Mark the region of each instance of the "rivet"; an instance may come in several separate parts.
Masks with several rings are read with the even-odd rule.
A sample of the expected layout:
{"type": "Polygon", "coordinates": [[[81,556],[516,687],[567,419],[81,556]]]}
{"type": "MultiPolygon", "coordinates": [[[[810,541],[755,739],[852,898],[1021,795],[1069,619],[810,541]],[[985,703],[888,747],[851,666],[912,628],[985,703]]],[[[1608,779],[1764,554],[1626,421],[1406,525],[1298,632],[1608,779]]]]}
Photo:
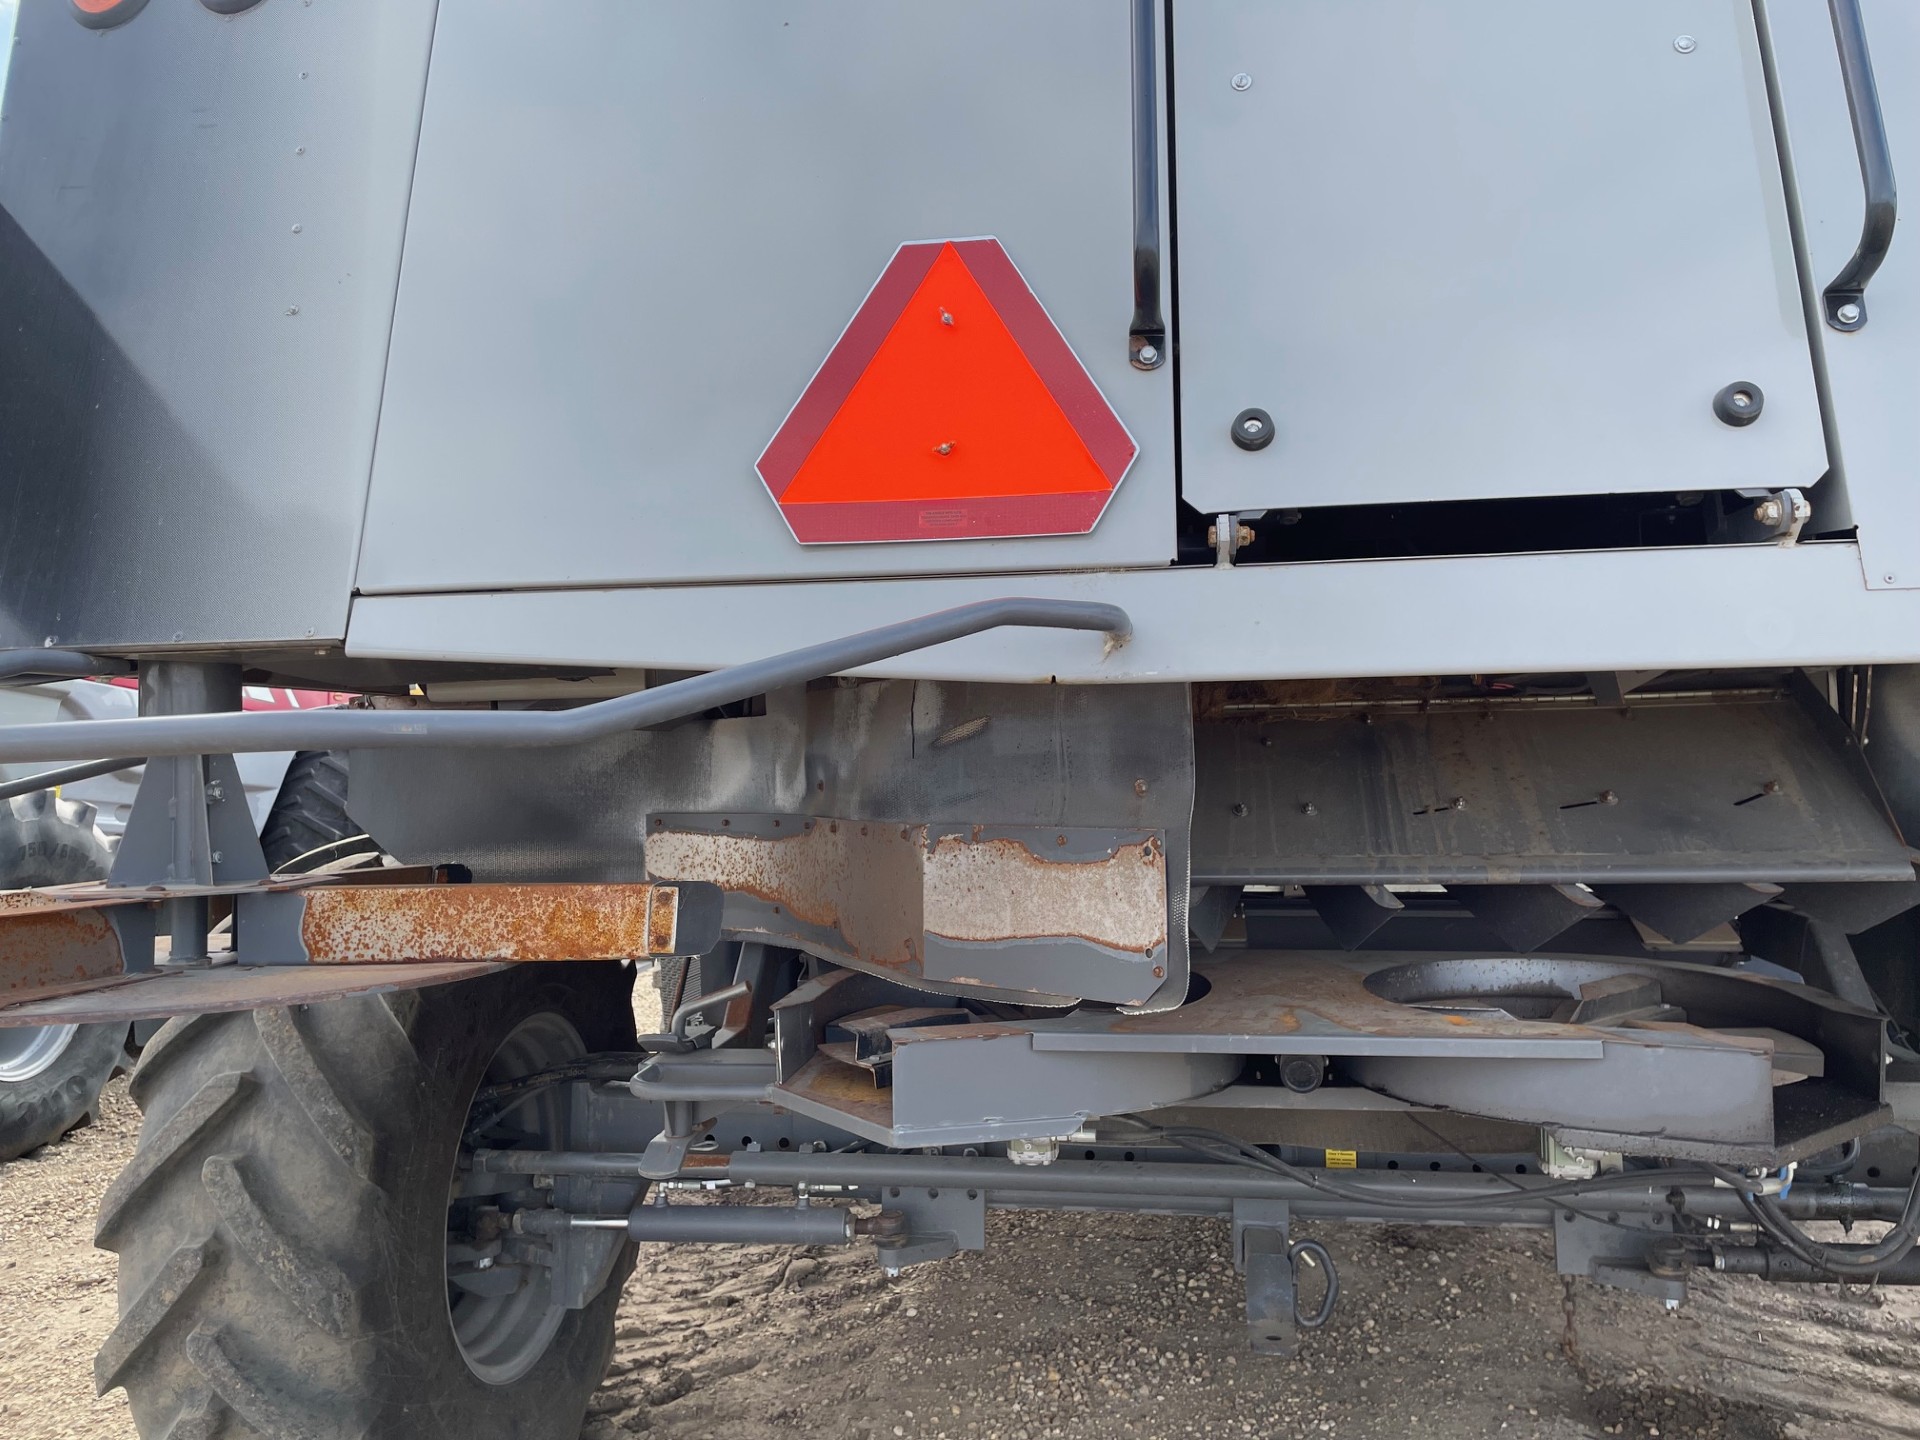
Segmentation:
{"type": "Polygon", "coordinates": [[[1601,792],[1598,797],[1599,801],[1605,805],[1618,805],[1618,799],[1617,793],[1609,789],[1601,792]]]}
{"type": "Polygon", "coordinates": [[[939,310],[940,322],[943,326],[951,327],[955,323],[952,315],[943,308],[939,310]]]}
{"type": "Polygon", "coordinates": [[[1897,576],[1893,573],[1887,573],[1882,577],[1885,584],[1895,584],[1897,576]]]}
{"type": "Polygon", "coordinates": [[[1312,817],[1318,814],[1317,807],[1313,802],[1305,802],[1300,807],[1300,813],[1304,816],[1312,817]]]}
{"type": "Polygon", "coordinates": [[[1056,845],[1063,846],[1067,843],[1067,837],[1064,835],[1057,835],[1056,840],[1056,845]]]}
{"type": "Polygon", "coordinates": [[[306,152],[306,147],[302,146],[296,146],[294,152],[296,156],[303,156],[306,152]]]}
{"type": "Polygon", "coordinates": [[[1770,780],[1763,783],[1762,790],[1763,793],[1769,795],[1775,795],[1780,793],[1782,789],[1781,783],[1776,780],[1770,780]]]}
{"type": "Polygon", "coordinates": [[[1682,34],[1673,40],[1673,47],[1679,54],[1692,54],[1697,47],[1697,42],[1694,36],[1682,34]]]}
{"type": "Polygon", "coordinates": [[[1148,784],[1144,779],[1136,779],[1133,787],[1136,795],[1143,796],[1147,794],[1149,789],[1148,784]]]}
{"type": "Polygon", "coordinates": [[[285,314],[288,316],[297,316],[300,312],[300,307],[296,305],[286,307],[285,314]]]}
{"type": "Polygon", "coordinates": [[[1242,802],[1235,802],[1231,807],[1231,813],[1237,817],[1245,817],[1248,813],[1248,807],[1242,802]]]}
{"type": "Polygon", "coordinates": [[[947,455],[953,452],[954,446],[954,442],[948,441],[940,444],[934,447],[934,453],[941,455],[947,455]]]}
{"type": "Polygon", "coordinates": [[[296,223],[291,226],[291,233],[296,234],[302,233],[304,227],[300,224],[296,223]]]}
{"type": "Polygon", "coordinates": [[[1253,83],[1253,78],[1249,73],[1241,72],[1234,74],[1230,83],[1235,91],[1243,92],[1249,89],[1253,83]]]}

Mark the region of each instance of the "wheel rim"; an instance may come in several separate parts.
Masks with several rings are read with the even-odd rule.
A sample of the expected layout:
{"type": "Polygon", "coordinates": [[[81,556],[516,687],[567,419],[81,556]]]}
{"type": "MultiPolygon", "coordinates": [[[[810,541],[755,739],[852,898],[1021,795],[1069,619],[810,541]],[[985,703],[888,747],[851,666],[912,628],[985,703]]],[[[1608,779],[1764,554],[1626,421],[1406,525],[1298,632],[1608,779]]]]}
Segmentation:
{"type": "MultiPolygon", "coordinates": [[[[455,1171],[450,1208],[447,1253],[447,1292],[449,1316],[458,1347],[472,1374],[488,1384],[507,1385],[527,1374],[547,1351],[568,1312],[555,1299],[550,1269],[531,1263],[519,1271],[523,1283],[509,1294],[474,1294],[455,1282],[456,1273],[471,1277],[474,1267],[473,1205],[500,1197],[484,1196],[460,1198],[461,1172],[455,1171]]],[[[525,1020],[503,1041],[481,1080],[483,1087],[545,1070],[588,1053],[573,1024],[558,1014],[544,1013],[525,1020]]],[[[533,1092],[498,1116],[498,1128],[508,1133],[488,1141],[497,1148],[557,1148],[564,1130],[563,1086],[533,1092]]],[[[485,1256],[488,1271],[512,1269],[513,1252],[506,1248],[497,1256],[485,1256]]]]}
{"type": "Polygon", "coordinates": [[[65,1054],[80,1030],[78,1025],[0,1029],[0,1083],[21,1083],[47,1071],[65,1054]]]}

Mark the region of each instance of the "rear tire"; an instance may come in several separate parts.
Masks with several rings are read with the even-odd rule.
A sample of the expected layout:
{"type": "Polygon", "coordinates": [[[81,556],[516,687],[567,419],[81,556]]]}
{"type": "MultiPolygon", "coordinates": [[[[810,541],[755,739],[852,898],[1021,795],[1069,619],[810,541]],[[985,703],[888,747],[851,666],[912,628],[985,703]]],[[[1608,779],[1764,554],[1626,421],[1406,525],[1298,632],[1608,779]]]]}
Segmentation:
{"type": "MultiPolygon", "coordinates": [[[[115,1070],[127,1064],[125,1024],[0,1029],[0,1161],[10,1160],[52,1142],[93,1119],[101,1091],[115,1070]]],[[[95,829],[93,807],[42,791],[0,803],[0,890],[64,884],[105,878],[111,857],[95,829]]]]}
{"type": "Polygon", "coordinates": [[[348,778],[347,757],[344,752],[304,751],[296,754],[286,773],[273,806],[261,828],[261,844],[269,869],[277,872],[299,858],[364,834],[347,813],[348,778]]]}
{"type": "Polygon", "coordinates": [[[559,1017],[589,1050],[631,1049],[630,971],[613,964],[525,965],[457,985],[294,1008],[173,1020],[146,1049],[132,1089],[146,1119],[135,1157],[102,1199],[96,1243],[119,1254],[120,1321],[95,1360],[98,1390],[124,1386],[143,1437],[286,1436],[309,1440],[468,1440],[481,1435],[573,1440],[611,1353],[614,1312],[635,1251],[623,1244],[606,1285],[582,1310],[566,1311],[536,1360],[508,1383],[487,1384],[468,1362],[454,1333],[447,1268],[450,1185],[471,1099],[502,1043],[537,1017],[559,1017]]]}

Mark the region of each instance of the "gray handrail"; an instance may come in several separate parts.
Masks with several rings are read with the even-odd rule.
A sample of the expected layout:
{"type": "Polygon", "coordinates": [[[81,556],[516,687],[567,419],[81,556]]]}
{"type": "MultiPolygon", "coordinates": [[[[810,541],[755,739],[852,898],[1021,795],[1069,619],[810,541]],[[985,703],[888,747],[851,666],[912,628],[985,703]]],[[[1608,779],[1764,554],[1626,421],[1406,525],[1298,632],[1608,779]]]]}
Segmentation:
{"type": "Polygon", "coordinates": [[[560,711],[486,711],[402,709],[333,709],[145,717],[0,727],[0,762],[87,759],[106,754],[154,756],[403,747],[540,747],[576,744],[700,713],[709,709],[1003,626],[1096,631],[1122,641],[1132,632],[1126,611],[1108,603],[1058,599],[1007,598],[977,602],[572,709],[560,711]]]}
{"type": "Polygon", "coordinates": [[[94,655],[79,651],[44,648],[0,649],[0,683],[21,681],[31,676],[32,683],[85,678],[100,675],[129,673],[132,668],[128,662],[94,655]]]}
{"type": "Polygon", "coordinates": [[[1865,206],[1861,239],[1847,263],[1823,291],[1824,317],[1831,328],[1851,333],[1866,324],[1865,290],[1889,251],[1897,221],[1897,193],[1891,153],[1859,0],[1829,0],[1830,8],[1862,178],[1865,206]]]}
{"type": "Polygon", "coordinates": [[[67,766],[0,783],[0,800],[6,800],[80,782],[140,766],[145,763],[143,757],[122,757],[112,759],[67,766]]]}

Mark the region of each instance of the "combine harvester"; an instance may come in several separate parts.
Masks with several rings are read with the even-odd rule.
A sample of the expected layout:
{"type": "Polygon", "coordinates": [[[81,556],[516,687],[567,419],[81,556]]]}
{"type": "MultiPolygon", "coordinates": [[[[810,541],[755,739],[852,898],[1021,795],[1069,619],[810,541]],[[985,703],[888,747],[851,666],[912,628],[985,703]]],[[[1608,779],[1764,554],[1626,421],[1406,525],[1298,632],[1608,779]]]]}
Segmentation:
{"type": "Polygon", "coordinates": [[[1897,0],[1594,4],[1508,0],[955,0],[571,1],[26,0],[0,134],[0,636],[15,677],[138,671],[140,717],[0,728],[0,764],[148,761],[109,880],[0,895],[0,1026],[172,1017],[132,1081],[147,1127],[98,1224],[120,1267],[121,1319],[95,1364],[147,1436],[572,1437],[606,1360],[636,1243],[866,1244],[889,1271],[981,1246],[993,1207],[1227,1216],[1254,1348],[1282,1356],[1333,1310],[1335,1257],[1289,1233],[1296,1217],[1541,1226],[1565,1272],[1676,1305],[1703,1267],[1791,1281],[1919,1281],[1911,1029],[1920,1022],[1920,472],[1920,246],[1896,240],[1895,161],[1920,165],[1920,9],[1897,0]],[[236,754],[349,751],[352,810],[392,863],[341,877],[270,874],[240,799],[236,754]],[[645,961],[685,961],[663,1034],[634,1035],[628,993],[645,961]],[[346,709],[241,714],[243,683],[358,692],[346,709]],[[1808,1221],[1895,1221],[1883,1239],[1816,1242],[1808,1221]],[[693,1203],[689,1190],[752,1185],[798,1204],[693,1203]]]}

